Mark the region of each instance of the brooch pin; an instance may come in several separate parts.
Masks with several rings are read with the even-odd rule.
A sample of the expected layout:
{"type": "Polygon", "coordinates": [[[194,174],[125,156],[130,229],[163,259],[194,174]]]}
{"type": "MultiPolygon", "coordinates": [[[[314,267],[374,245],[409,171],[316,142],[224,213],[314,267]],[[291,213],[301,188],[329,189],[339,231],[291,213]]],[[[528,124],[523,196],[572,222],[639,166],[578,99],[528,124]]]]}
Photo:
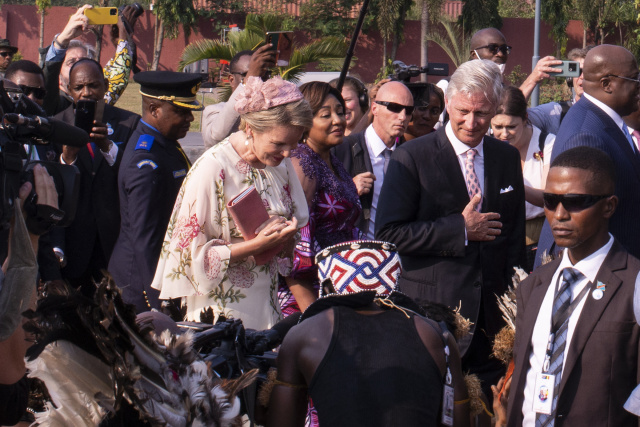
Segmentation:
{"type": "Polygon", "coordinates": [[[544,155],[543,151],[538,151],[540,152],[535,152],[533,155],[534,159],[541,161],[543,161],[544,155]]]}
{"type": "Polygon", "coordinates": [[[604,292],[606,289],[606,285],[600,281],[598,281],[596,285],[596,289],[594,289],[592,293],[592,297],[596,300],[600,300],[604,296],[604,292]]]}

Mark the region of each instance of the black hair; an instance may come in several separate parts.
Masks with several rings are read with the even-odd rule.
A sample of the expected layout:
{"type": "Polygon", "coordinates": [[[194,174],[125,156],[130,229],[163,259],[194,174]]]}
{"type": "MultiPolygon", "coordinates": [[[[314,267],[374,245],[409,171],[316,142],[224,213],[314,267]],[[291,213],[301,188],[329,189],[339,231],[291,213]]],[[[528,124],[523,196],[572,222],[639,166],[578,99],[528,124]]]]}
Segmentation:
{"type": "MultiPolygon", "coordinates": [[[[343,87],[350,87],[357,93],[359,106],[364,114],[370,109],[369,102],[368,90],[363,82],[356,78],[351,76],[346,76],[344,82],[343,87]]],[[[329,83],[333,88],[337,87],[338,79],[332,79],[329,83]]]]}
{"type": "Polygon", "coordinates": [[[72,65],[69,71],[69,79],[72,74],[73,70],[80,64],[88,62],[94,64],[99,71],[102,76],[104,72],[101,64],[95,60],[90,58],[84,58],[80,59],[72,65]]]}
{"type": "Polygon", "coordinates": [[[579,146],[560,153],[551,164],[551,168],[557,167],[574,168],[591,171],[593,177],[592,181],[611,188],[615,187],[615,166],[609,155],[602,150],[586,146],[579,146]]]}
{"type": "Polygon", "coordinates": [[[311,107],[314,116],[321,108],[327,96],[331,95],[335,96],[344,109],[345,107],[345,102],[340,92],[328,83],[317,81],[313,81],[301,85],[299,89],[311,107]]]}
{"type": "Polygon", "coordinates": [[[43,70],[35,63],[31,61],[27,60],[19,60],[11,63],[8,67],[5,73],[5,79],[12,80],[12,77],[19,71],[31,74],[38,74],[44,78],[43,70]]]}
{"type": "Polygon", "coordinates": [[[524,121],[527,121],[527,101],[522,92],[519,88],[512,86],[506,86],[503,90],[498,107],[495,115],[502,114],[510,116],[519,117],[524,121]]]}
{"type": "Polygon", "coordinates": [[[232,73],[236,72],[237,64],[242,57],[247,56],[251,56],[254,52],[250,50],[244,50],[235,54],[231,60],[229,66],[230,73],[232,73]]]}

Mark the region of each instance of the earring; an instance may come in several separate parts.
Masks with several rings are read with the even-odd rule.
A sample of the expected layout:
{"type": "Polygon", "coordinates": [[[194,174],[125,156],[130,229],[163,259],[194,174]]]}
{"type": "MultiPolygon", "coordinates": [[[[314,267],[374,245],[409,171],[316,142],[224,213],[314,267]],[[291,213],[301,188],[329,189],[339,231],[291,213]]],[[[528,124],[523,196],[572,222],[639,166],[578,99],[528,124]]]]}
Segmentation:
{"type": "Polygon", "coordinates": [[[247,146],[249,145],[249,141],[250,140],[246,139],[244,145],[247,146]]]}

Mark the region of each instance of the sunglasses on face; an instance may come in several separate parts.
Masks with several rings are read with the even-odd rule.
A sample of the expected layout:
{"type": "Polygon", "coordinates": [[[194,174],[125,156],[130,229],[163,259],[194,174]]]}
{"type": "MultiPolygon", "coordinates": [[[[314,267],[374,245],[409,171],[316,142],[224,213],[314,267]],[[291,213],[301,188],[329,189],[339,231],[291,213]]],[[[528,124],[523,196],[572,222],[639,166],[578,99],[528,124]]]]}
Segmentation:
{"type": "Polygon", "coordinates": [[[46,93],[46,89],[42,88],[29,86],[25,85],[18,85],[22,92],[26,96],[30,96],[32,93],[37,99],[41,100],[45,98],[46,93]]]}
{"type": "Polygon", "coordinates": [[[499,51],[506,55],[510,54],[512,47],[505,44],[500,45],[493,43],[487,45],[476,48],[476,50],[479,49],[488,49],[492,55],[498,54],[498,50],[499,51]]]}
{"type": "Polygon", "coordinates": [[[631,78],[629,77],[616,75],[612,74],[609,74],[603,77],[614,77],[626,80],[635,82],[636,84],[640,84],[640,75],[637,75],[636,78],[631,78]]]}
{"type": "Polygon", "coordinates": [[[384,101],[377,101],[376,99],[375,103],[381,105],[385,106],[388,110],[394,113],[400,113],[404,110],[405,110],[407,115],[411,115],[414,111],[414,107],[412,106],[407,106],[400,104],[392,102],[384,101]]]}
{"type": "Polygon", "coordinates": [[[10,52],[0,52],[0,56],[4,58],[8,57],[12,57],[14,54],[10,52]]]}
{"type": "Polygon", "coordinates": [[[555,211],[561,202],[564,208],[569,212],[579,212],[591,207],[601,200],[611,197],[611,195],[598,195],[576,194],[562,194],[546,193],[543,193],[543,199],[544,207],[552,211],[555,211]]]}

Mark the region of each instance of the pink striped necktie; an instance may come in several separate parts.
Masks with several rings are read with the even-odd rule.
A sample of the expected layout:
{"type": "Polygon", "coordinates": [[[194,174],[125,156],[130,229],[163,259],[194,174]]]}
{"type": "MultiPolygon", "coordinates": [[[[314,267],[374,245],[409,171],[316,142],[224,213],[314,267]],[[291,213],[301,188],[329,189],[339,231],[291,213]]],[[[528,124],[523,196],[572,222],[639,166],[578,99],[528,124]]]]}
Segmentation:
{"type": "MultiPolygon", "coordinates": [[[[474,149],[470,149],[466,152],[465,173],[465,178],[470,199],[471,200],[477,194],[481,194],[481,188],[475,171],[474,164],[474,159],[478,151],[474,149]]],[[[482,202],[480,202],[477,207],[477,210],[480,211],[481,209],[482,202]]]]}

